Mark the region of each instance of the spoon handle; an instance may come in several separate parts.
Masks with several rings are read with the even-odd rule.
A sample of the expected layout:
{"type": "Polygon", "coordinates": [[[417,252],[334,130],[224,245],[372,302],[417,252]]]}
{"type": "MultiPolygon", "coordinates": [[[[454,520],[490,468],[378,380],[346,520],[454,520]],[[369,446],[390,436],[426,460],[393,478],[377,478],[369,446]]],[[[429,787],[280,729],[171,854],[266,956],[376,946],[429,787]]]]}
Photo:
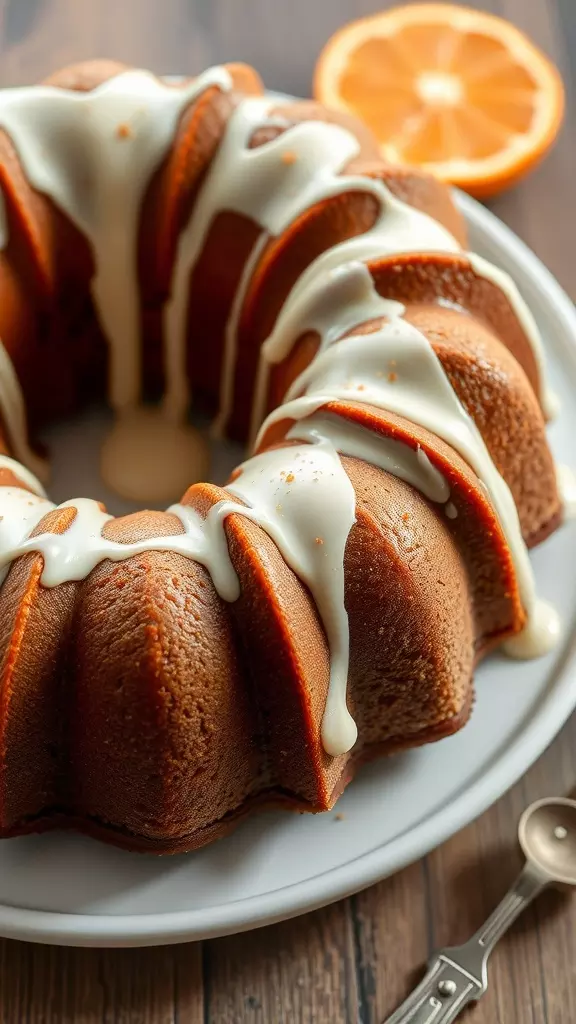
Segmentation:
{"type": "Polygon", "coordinates": [[[463,945],[441,949],[433,959],[424,978],[403,1003],[388,1019],[386,1024],[449,1024],[469,1002],[478,1000],[487,989],[487,960],[497,941],[525,908],[550,881],[538,872],[531,863],[527,863],[511,888],[481,928],[463,945]]]}

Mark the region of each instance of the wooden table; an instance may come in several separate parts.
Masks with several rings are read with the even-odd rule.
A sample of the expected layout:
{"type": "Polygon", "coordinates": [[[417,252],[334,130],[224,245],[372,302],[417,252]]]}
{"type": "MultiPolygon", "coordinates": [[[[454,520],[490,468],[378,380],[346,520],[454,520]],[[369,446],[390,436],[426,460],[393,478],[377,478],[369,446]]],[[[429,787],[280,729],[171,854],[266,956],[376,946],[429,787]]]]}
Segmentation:
{"type": "MultiPolygon", "coordinates": [[[[0,1002],[4,1024],[76,1022],[80,1024],[232,1024],[236,1022],[259,1024],[378,1024],[404,995],[434,946],[464,940],[508,887],[520,863],[515,838],[517,817],[528,802],[543,795],[570,793],[576,778],[576,722],[574,718],[549,750],[521,782],[490,811],[435,852],[393,878],[339,904],[291,922],[249,934],[204,943],[145,950],[71,950],[0,941],[0,1002]]],[[[375,0],[0,0],[1,84],[26,83],[69,61],[106,55],[165,72],[194,72],[231,57],[255,63],[269,86],[303,95],[309,92],[313,62],[323,42],[345,20],[386,6],[375,0]]],[[[471,1024],[574,1024],[576,1020],[576,904],[551,892],[521,919],[492,958],[490,992],[467,1017],[471,1024]]],[[[572,295],[576,296],[575,214],[576,194],[576,126],[573,112],[553,153],[528,182],[492,206],[533,248],[572,295]]],[[[576,0],[486,0],[476,4],[515,20],[552,55],[565,74],[569,95],[576,92],[576,60],[570,65],[570,53],[576,52],[576,0]]]]}

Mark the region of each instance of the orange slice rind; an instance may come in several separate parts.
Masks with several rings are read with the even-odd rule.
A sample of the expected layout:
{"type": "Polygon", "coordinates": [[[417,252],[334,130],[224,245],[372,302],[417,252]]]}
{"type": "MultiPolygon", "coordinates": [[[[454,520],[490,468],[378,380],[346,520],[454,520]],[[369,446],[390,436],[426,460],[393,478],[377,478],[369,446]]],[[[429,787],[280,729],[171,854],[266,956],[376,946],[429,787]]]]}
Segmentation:
{"type": "Polygon", "coordinates": [[[418,165],[480,197],[492,194],[517,181],[543,157],[557,135],[564,111],[564,88],[556,67],[521,31],[502,18],[473,9],[447,4],[430,3],[397,7],[346,25],[328,41],[317,62],[314,83],[315,95],[327,106],[360,116],[376,134],[384,160],[418,165]]]}

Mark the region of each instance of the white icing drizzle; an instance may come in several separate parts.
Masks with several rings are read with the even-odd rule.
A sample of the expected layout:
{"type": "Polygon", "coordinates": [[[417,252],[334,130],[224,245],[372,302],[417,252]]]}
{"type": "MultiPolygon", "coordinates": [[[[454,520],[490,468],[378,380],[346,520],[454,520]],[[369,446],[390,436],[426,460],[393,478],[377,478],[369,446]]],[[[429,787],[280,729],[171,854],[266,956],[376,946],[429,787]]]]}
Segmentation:
{"type": "MultiPolygon", "coordinates": [[[[218,212],[226,210],[242,214],[260,226],[265,235],[278,236],[306,210],[330,197],[354,190],[373,195],[379,201],[380,213],[373,227],[363,235],[328,251],[320,260],[337,264],[346,259],[349,249],[375,255],[411,250],[417,237],[424,249],[458,251],[459,246],[447,230],[427,215],[398,200],[382,182],[362,176],[343,174],[344,168],[359,153],[359,142],[350,132],[338,125],[319,122],[304,122],[297,124],[265,145],[250,149],[249,143],[256,130],[268,121],[268,111],[276,104],[265,98],[248,98],[241,103],[230,118],[225,135],[200,194],[190,221],[180,237],[173,276],[172,295],[166,309],[167,368],[171,369],[165,400],[170,405],[181,404],[187,342],[186,327],[190,275],[201,253],[210,225],[218,212]]],[[[236,362],[236,329],[243,298],[257,260],[251,260],[242,280],[229,320],[221,388],[221,405],[218,420],[218,429],[224,429],[233,398],[232,378],[236,362]]]]}
{"type": "Polygon", "coordinates": [[[312,268],[320,269],[317,261],[307,270],[308,284],[300,278],[299,287],[292,290],[283,306],[271,334],[262,346],[252,412],[251,436],[253,441],[262,422],[269,381],[270,365],[279,363],[288,356],[296,341],[306,330],[319,333],[324,348],[359,324],[384,316],[401,315],[405,309],[401,303],[383,299],[373,286],[364,264],[358,261],[338,265],[325,273],[312,274],[312,268]]]}
{"type": "Polygon", "coordinates": [[[395,439],[378,435],[366,428],[337,415],[319,411],[297,422],[289,431],[286,436],[313,443],[321,438],[329,442],[339,454],[360,459],[384,470],[408,483],[434,502],[443,503],[449,499],[450,490],[445,478],[437,468],[433,466],[424,450],[419,445],[415,448],[395,439]]]}
{"type": "MultiPolygon", "coordinates": [[[[164,402],[171,416],[179,416],[186,410],[189,398],[186,368],[187,335],[186,331],[190,276],[201,252],[214,217],[223,210],[233,210],[250,216],[258,186],[254,179],[254,167],[250,157],[255,152],[247,149],[249,141],[256,128],[266,121],[271,101],[261,98],[251,98],[243,101],[230,117],[225,134],[197,200],[189,222],[180,235],[172,276],[171,295],[164,312],[166,387],[164,402]]],[[[233,373],[233,353],[227,351],[224,361],[226,368],[225,378],[233,373]]],[[[227,339],[227,350],[233,343],[227,339]]]]}
{"type": "Polygon", "coordinates": [[[558,465],[556,468],[558,485],[563,505],[565,519],[570,520],[576,519],[576,473],[572,468],[566,465],[558,465]]]}
{"type": "Polygon", "coordinates": [[[344,553],[350,530],[355,520],[355,493],[335,448],[326,437],[319,433],[312,435],[313,445],[296,446],[292,449],[277,449],[249,461],[230,490],[256,510],[256,519],[274,540],[286,561],[310,590],[326,633],[330,654],[330,684],[321,730],[322,742],[327,753],[337,755],[349,750],[356,741],[357,731],[346,705],[349,650],[349,635],[347,615],[344,604],[344,553]]]}
{"type": "MultiPolygon", "coordinates": [[[[226,544],[225,519],[234,512],[255,521],[267,532],[314,599],[330,650],[330,681],[321,739],[328,754],[343,754],[356,742],[356,728],[345,703],[350,646],[344,599],[344,551],[355,516],[355,495],[338,453],[365,460],[405,480],[442,507],[449,520],[457,514],[446,481],[421,449],[376,434],[320,408],[338,397],[393,411],[432,431],[461,453],[477,474],[498,515],[513,559],[529,626],[508,647],[521,656],[539,654],[554,635],[554,620],[535,596],[532,575],[510,491],[493,464],[476,426],[464,411],[427,339],[401,317],[403,307],[378,296],[364,261],[400,252],[459,252],[457,241],[439,223],[397,199],[381,181],[344,173],[360,149],[357,140],[341,126],[319,122],[297,124],[266,145],[250,150],[251,134],[264,123],[286,123],[269,117],[269,99],[244,99],[233,114],[178,245],[169,300],[164,311],[166,386],[163,409],[170,423],[178,424],[186,414],[190,396],[186,379],[187,317],[190,278],[215,216],[226,209],[249,217],[262,229],[231,306],[226,332],[218,424],[223,429],[233,404],[238,325],[251,279],[268,238],[280,235],[302,212],[331,196],[357,190],[377,198],[379,213],[371,230],[328,249],[307,268],[296,283],[263,350],[253,414],[255,428],[262,418],[270,365],[283,359],[304,330],[318,331],[320,352],[289,390],[286,404],[270,416],[263,429],[286,416],[295,419],[287,437],[300,443],[259,454],[243,464],[240,476],[227,488],[230,497],[211,508],[204,521],[189,506],[170,506],[185,532],[123,545],[102,535],[110,516],[93,500],[79,498],[58,507],[75,509],[75,519],[64,533],[29,536],[53,503],[22,488],[0,488],[0,570],[4,576],[13,560],[29,551],[40,552],[44,561],[42,581],[46,587],[84,578],[103,560],[119,561],[150,550],[178,552],[206,566],[222,599],[236,601],[241,590],[226,544]],[[378,315],[388,320],[377,332],[335,343],[342,334],[378,315]]],[[[110,401],[115,409],[132,414],[140,400],[141,380],[136,242],[140,207],[150,178],[170,145],[180,113],[210,83],[229,90],[232,82],[224,69],[213,69],[185,88],[176,90],[143,71],[125,72],[88,94],[41,87],[0,93],[0,125],[10,133],[32,185],[52,198],[91,241],[97,262],[93,293],[111,351],[110,401]]],[[[5,369],[0,348],[0,411],[8,424],[15,454],[31,465],[20,392],[11,364],[5,369]]],[[[473,270],[498,284],[509,298],[535,352],[544,396],[543,358],[537,328],[508,276],[473,256],[473,270]]]]}
{"type": "Polygon", "coordinates": [[[23,395],[12,363],[4,346],[0,341],[0,412],[7,434],[7,439],[16,458],[45,481],[48,476],[48,463],[32,450],[28,442],[25,405],[23,395]]]}
{"type": "Polygon", "coordinates": [[[213,68],[181,88],[167,85],[150,73],[141,70],[125,71],[89,92],[78,92],[45,86],[8,89],[0,91],[0,125],[10,134],[31,185],[52,199],[88,239],[94,252],[96,268],[92,289],[99,317],[110,346],[110,402],[117,411],[140,400],[140,316],[136,243],[141,206],[147,186],[173,141],[178,119],[185,108],[211,84],[230,89],[230,77],[224,68],[213,68]]]}
{"type": "MultiPolygon", "coordinates": [[[[271,413],[260,431],[259,440],[264,436],[269,426],[287,418],[302,420],[323,404],[335,399],[358,401],[393,412],[429,430],[461,454],[483,483],[502,527],[513,560],[522,602],[527,615],[527,623],[523,632],[525,649],[543,651],[547,641],[541,628],[542,608],[536,597],[534,580],[514,501],[507,485],[496,469],[479,431],[462,406],[430,344],[423,334],[399,315],[398,303],[392,304],[378,295],[368,268],[361,262],[338,268],[327,287],[309,274],[307,290],[303,284],[289,296],[273,334],[266,344],[264,357],[271,361],[287,352],[306,326],[319,332],[321,342],[315,358],[288,390],[285,403],[271,413]],[[350,336],[339,342],[335,326],[341,323],[337,289],[333,294],[330,285],[348,278],[343,293],[359,302],[365,294],[372,315],[389,318],[380,329],[365,335],[350,336]]],[[[510,653],[519,653],[518,643],[509,647],[510,653]]]]}
{"type": "MultiPolygon", "coordinates": [[[[261,425],[271,364],[278,363],[287,357],[297,339],[307,330],[315,330],[329,343],[358,325],[378,316],[393,316],[401,304],[382,298],[361,268],[371,258],[404,251],[431,250],[460,251],[453,239],[453,246],[434,245],[413,229],[410,244],[401,245],[398,240],[389,249],[378,238],[378,228],[376,224],[369,232],[352,238],[328,250],[316,259],[301,276],[287,298],[271,334],[262,347],[252,415],[252,438],[261,425]]],[[[476,254],[467,251],[466,256],[476,274],[489,280],[503,291],[515,312],[534,354],[539,376],[543,408],[548,418],[553,419],[559,411],[559,403],[548,384],[542,340],[534,318],[509,275],[476,254]]]]}
{"type": "Polygon", "coordinates": [[[270,451],[243,464],[241,476],[227,489],[250,507],[230,499],[213,506],[204,522],[192,509],[179,505],[168,509],[181,519],[186,533],[124,545],[102,536],[103,526],[112,518],[92,499],[76,499],[58,507],[76,509],[74,521],[63,534],[42,533],[35,537],[28,536],[44,514],[56,506],[24,490],[0,487],[0,525],[6,526],[0,534],[0,571],[5,571],[14,559],[28,552],[39,552],[45,561],[40,582],[50,588],[67,581],[84,579],[104,558],[117,562],[149,550],[176,551],[207,566],[219,595],[231,602],[239,597],[239,583],[230,558],[223,526],[227,516],[236,511],[261,525],[275,542],[289,565],[310,589],[327,634],[331,657],[331,684],[322,729],[323,742],[328,753],[337,754],[351,748],[356,738],[356,728],[346,709],[346,688],[348,664],[348,632],[344,598],[344,549],[355,518],[355,493],[332,444],[320,436],[314,438],[315,443],[270,451]],[[326,507],[332,510],[327,519],[326,507]]]}
{"type": "Polygon", "coordinates": [[[532,607],[528,628],[516,635],[511,637],[503,643],[502,648],[507,655],[516,659],[531,659],[542,656],[550,652],[557,645],[561,632],[561,620],[555,608],[551,604],[537,597],[532,607]]]}
{"type": "Polygon", "coordinates": [[[177,552],[206,566],[221,597],[230,602],[239,598],[239,582],[231,561],[223,527],[227,516],[236,512],[258,523],[271,536],[287,563],[310,590],[326,633],[330,651],[330,686],[322,728],[322,743],[329,754],[338,755],[351,748],[356,738],[356,728],[346,706],[349,647],[348,619],[344,604],[344,552],[350,530],[355,520],[355,493],[337,452],[369,461],[417,487],[432,501],[445,502],[449,493],[446,482],[423,451],[377,435],[339,417],[317,414],[294,426],[288,436],[308,443],[268,451],[243,463],[240,475],[226,490],[239,501],[227,500],[213,506],[204,521],[188,506],[176,505],[167,510],[180,518],[186,533],[124,545],[102,535],[102,529],[111,518],[93,499],[76,499],[57,507],[77,510],[72,524],[61,534],[42,533],[32,539],[28,534],[54,505],[22,490],[0,487],[0,515],[6,514],[10,526],[5,535],[0,534],[0,570],[16,558],[30,551],[41,553],[45,562],[40,582],[49,587],[84,578],[104,559],[120,561],[152,549],[177,552]],[[25,515],[18,515],[22,502],[25,515]]]}
{"type": "Polygon", "coordinates": [[[513,558],[523,603],[529,615],[534,603],[534,589],[532,573],[521,531],[516,508],[508,487],[494,466],[479,431],[458,400],[431,346],[418,330],[404,320],[395,320],[373,333],[363,336],[353,336],[323,352],[298,379],[291,391],[306,391],[305,396],[287,402],[272,413],[262,426],[261,437],[272,424],[285,419],[301,420],[327,402],[337,399],[366,403],[395,413],[429,430],[461,454],[485,485],[502,527],[513,558]],[[386,376],[377,379],[376,374],[390,357],[396,364],[394,384],[386,376]]]}
{"type": "MultiPolygon", "coordinates": [[[[181,87],[170,86],[144,70],[127,71],[110,79],[91,92],[77,92],[45,86],[0,90],[0,125],[10,134],[31,185],[51,198],[89,240],[96,260],[92,292],[98,316],[109,345],[109,399],[114,410],[128,422],[114,430],[108,440],[104,467],[111,467],[111,479],[118,478],[118,464],[125,455],[129,429],[135,485],[129,496],[142,499],[158,497],[149,488],[155,472],[151,462],[141,463],[139,432],[131,429],[134,409],[141,400],[141,374],[140,303],[137,260],[137,243],[140,212],[148,184],[172,143],[180,115],[188,105],[210,85],[228,91],[232,84],[227,70],[216,67],[181,87]]],[[[0,408],[11,433],[15,454],[44,477],[41,463],[27,445],[21,391],[0,349],[0,408]]],[[[191,478],[198,442],[185,428],[171,430],[158,422],[175,450],[174,465],[180,467],[175,493],[181,493],[191,478]]],[[[165,457],[157,465],[161,476],[165,457]]]]}

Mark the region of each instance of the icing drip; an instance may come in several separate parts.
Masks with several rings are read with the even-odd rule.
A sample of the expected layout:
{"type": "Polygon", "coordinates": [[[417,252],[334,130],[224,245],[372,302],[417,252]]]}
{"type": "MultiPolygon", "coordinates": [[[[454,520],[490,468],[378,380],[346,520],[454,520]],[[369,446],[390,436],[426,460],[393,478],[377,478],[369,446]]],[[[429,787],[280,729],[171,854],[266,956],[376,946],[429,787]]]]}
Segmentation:
{"type": "Polygon", "coordinates": [[[542,599],[536,599],[531,609],[531,620],[526,628],[520,633],[506,640],[502,646],[505,653],[511,657],[518,659],[531,659],[542,656],[555,648],[561,633],[561,622],[558,614],[554,607],[542,599]]]}
{"type": "Polygon", "coordinates": [[[4,346],[0,343],[0,411],[3,423],[7,432],[7,439],[15,456],[39,477],[46,481],[48,474],[48,464],[33,451],[28,442],[25,405],[21,389],[12,363],[4,346]]]}
{"type": "Polygon", "coordinates": [[[321,434],[315,433],[310,437],[314,444],[274,450],[247,462],[231,491],[252,507],[255,517],[276,543],[285,560],[310,590],[326,633],[330,654],[330,684],[321,730],[322,742],[328,754],[337,755],[349,750],[356,740],[357,731],[346,705],[349,650],[349,635],[347,615],[344,605],[344,554],[349,532],[355,520],[355,493],[333,445],[321,434]]]}
{"type": "Polygon", "coordinates": [[[0,94],[0,125],[9,133],[31,184],[54,201],[89,240],[94,252],[97,272],[91,285],[99,317],[110,346],[110,401],[116,411],[135,404],[140,400],[140,310],[135,243],[142,201],[151,177],[172,143],[179,117],[185,108],[211,84],[228,90],[232,83],[224,68],[213,68],[182,88],[170,87],[145,71],[135,70],[119,74],[90,92],[77,92],[44,86],[3,90],[0,94]]]}
{"type": "MultiPolygon", "coordinates": [[[[544,613],[536,598],[534,580],[514,501],[507,485],[498,472],[475,424],[463,408],[430,344],[423,334],[398,315],[398,306],[378,296],[368,268],[359,262],[338,269],[331,282],[348,278],[347,291],[361,300],[362,295],[372,292],[367,304],[373,314],[390,318],[379,330],[365,335],[351,336],[339,342],[333,325],[342,322],[335,291],[329,304],[322,293],[321,283],[310,277],[307,292],[303,285],[289,297],[273,334],[266,344],[265,357],[271,361],[282,357],[306,326],[319,332],[321,339],[319,351],[308,367],[294,382],[287,392],[287,401],[268,417],[260,432],[260,439],[271,424],[287,418],[302,420],[320,406],[334,399],[358,401],[394,412],[429,430],[461,454],[483,483],[503,529],[514,565],[521,597],[528,619],[523,635],[526,650],[545,652],[547,632],[540,629],[540,621],[544,613]],[[333,312],[328,329],[329,308],[333,312]]],[[[517,653],[520,644],[509,646],[510,653],[517,653]]]]}
{"type": "Polygon", "coordinates": [[[562,498],[565,519],[572,520],[576,518],[576,473],[568,466],[560,464],[557,468],[557,478],[559,490],[562,498]]]}
{"type": "MultiPolygon", "coordinates": [[[[44,86],[0,91],[0,125],[10,134],[31,185],[52,199],[89,240],[95,256],[95,275],[92,282],[92,292],[99,320],[109,345],[109,399],[114,410],[126,419],[107,441],[103,469],[111,469],[111,482],[124,496],[147,499],[155,468],[150,458],[141,466],[141,434],[134,426],[133,411],[141,399],[140,303],[136,245],[142,202],[150,180],[173,141],[180,114],[211,84],[226,90],[231,89],[231,79],[225,68],[212,68],[181,89],[165,84],[146,71],[126,71],[90,92],[76,92],[44,86]],[[119,462],[127,457],[133,468],[130,495],[123,490],[119,462]]],[[[158,421],[157,430],[170,435],[165,440],[179,452],[173,459],[174,494],[181,493],[190,482],[198,443],[196,435],[189,436],[185,426],[170,430],[158,421]]],[[[13,404],[21,394],[0,360],[0,406],[9,425],[20,422],[11,412],[3,392],[9,390],[13,404]]],[[[20,443],[19,457],[40,472],[39,460],[20,443]]],[[[160,477],[165,479],[166,448],[156,467],[160,477]]],[[[18,429],[20,439],[26,434],[18,429]]]]}

